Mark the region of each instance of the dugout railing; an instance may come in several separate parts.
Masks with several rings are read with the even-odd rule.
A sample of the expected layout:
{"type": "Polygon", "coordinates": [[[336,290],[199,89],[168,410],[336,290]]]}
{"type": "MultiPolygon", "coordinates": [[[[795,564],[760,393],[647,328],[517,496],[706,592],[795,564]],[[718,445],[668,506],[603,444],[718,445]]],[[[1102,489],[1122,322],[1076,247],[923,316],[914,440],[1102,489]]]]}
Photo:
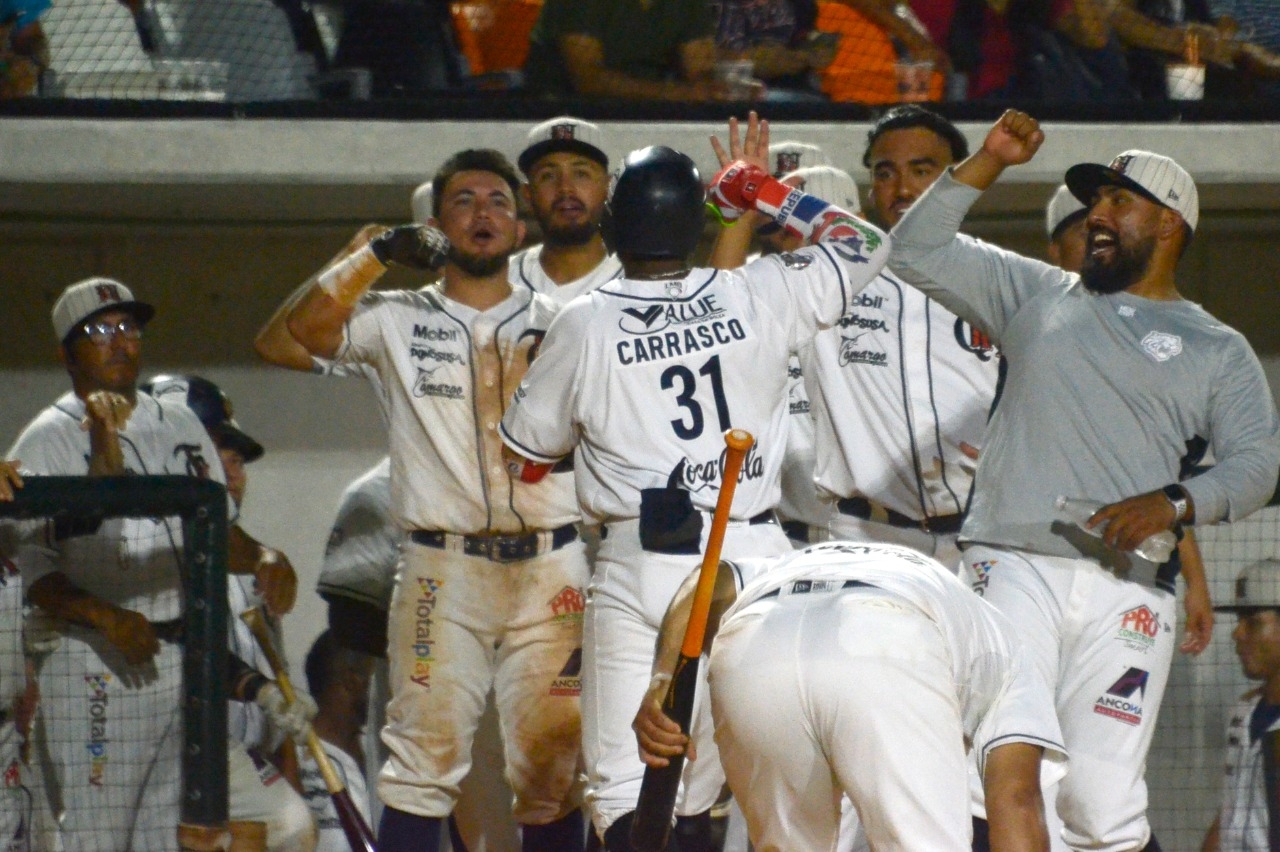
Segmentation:
{"type": "MultiPolygon", "coordinates": [[[[227,696],[227,490],[220,483],[183,476],[126,476],[104,477],[43,476],[27,478],[12,502],[0,502],[0,520],[100,520],[116,517],[181,517],[183,533],[182,578],[184,601],[182,664],[183,688],[183,715],[181,823],[190,839],[215,838],[226,830],[228,817],[227,696]]],[[[178,845],[178,826],[175,826],[175,849],[178,845]]]]}

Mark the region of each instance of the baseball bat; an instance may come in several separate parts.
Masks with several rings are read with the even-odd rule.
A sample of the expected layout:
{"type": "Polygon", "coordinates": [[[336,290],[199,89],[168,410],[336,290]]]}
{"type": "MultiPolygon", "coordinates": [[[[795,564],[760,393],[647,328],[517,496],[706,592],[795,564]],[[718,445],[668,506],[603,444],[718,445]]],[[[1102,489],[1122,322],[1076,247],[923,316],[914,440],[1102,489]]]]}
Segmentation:
{"type": "MultiPolygon", "coordinates": [[[[314,730],[309,729],[306,744],[316,762],[328,790],[341,826],[352,852],[377,852],[374,835],[359,812],[314,730]]],[[[267,659],[282,693],[287,702],[291,704],[296,700],[296,695],[283,662],[276,649],[261,608],[255,607],[241,613],[240,618],[246,623],[267,659]]]]}
{"type": "MultiPolygon", "coordinates": [[[[715,585],[721,550],[739,474],[745,455],[754,443],[753,435],[743,430],[730,428],[724,435],[727,448],[721,485],[693,598],[692,607],[675,670],[662,704],[663,713],[679,724],[685,734],[689,734],[700,660],[715,585]]],[[[682,754],[670,758],[666,767],[646,767],[630,834],[631,845],[638,852],[660,852],[666,847],[685,758],[682,754]]]]}

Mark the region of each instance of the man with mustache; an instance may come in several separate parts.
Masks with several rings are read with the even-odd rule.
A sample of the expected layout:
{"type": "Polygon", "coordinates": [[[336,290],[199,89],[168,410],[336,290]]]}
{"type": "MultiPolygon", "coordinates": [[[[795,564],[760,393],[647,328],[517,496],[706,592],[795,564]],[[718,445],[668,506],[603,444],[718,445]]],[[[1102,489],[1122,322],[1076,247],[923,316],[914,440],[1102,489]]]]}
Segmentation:
{"type": "Polygon", "coordinates": [[[500,152],[472,149],[452,156],[433,177],[433,216],[427,227],[412,225],[384,231],[325,269],[288,312],[288,331],[312,355],[343,366],[365,364],[376,373],[390,433],[391,514],[405,537],[388,623],[391,696],[383,738],[391,752],[377,783],[383,805],[378,846],[384,852],[439,849],[441,824],[452,809],[470,765],[471,743],[491,686],[495,692],[524,850],[580,850],[584,832],[573,791],[580,741],[576,660],[580,649],[586,562],[574,525],[579,515],[569,473],[554,473],[536,485],[511,476],[503,464],[497,426],[556,309],[550,299],[509,283],[507,262],[525,235],[517,214],[518,175],[500,152]],[[435,267],[442,251],[446,257],[441,283],[420,290],[368,292],[390,261],[424,270],[435,267]]]}
{"type": "Polygon", "coordinates": [[[1008,166],[1029,162],[1045,139],[1032,117],[1010,109],[991,129],[980,150],[936,181],[895,227],[891,266],[904,278],[991,336],[1009,362],[977,471],[973,500],[960,536],[980,593],[1010,618],[1033,661],[1055,691],[1059,720],[1073,765],[1056,798],[1068,846],[1101,850],[1158,850],[1146,816],[1145,760],[1171,663],[1176,617],[1172,572],[1133,553],[1150,535],[1183,524],[1237,520],[1262,506],[1271,495],[1280,463],[1280,422],[1258,359],[1243,337],[1179,295],[1174,272],[1199,220],[1195,182],[1174,160],[1146,151],[1128,150],[1106,165],[1080,164],[1067,171],[1066,184],[1088,208],[1086,254],[1079,276],[956,233],[968,209],[1008,166]],[[1056,514],[1057,496],[1092,498],[1104,504],[1083,530],[1056,514]],[[1212,447],[1215,467],[1179,482],[1183,461],[1212,447]]]}

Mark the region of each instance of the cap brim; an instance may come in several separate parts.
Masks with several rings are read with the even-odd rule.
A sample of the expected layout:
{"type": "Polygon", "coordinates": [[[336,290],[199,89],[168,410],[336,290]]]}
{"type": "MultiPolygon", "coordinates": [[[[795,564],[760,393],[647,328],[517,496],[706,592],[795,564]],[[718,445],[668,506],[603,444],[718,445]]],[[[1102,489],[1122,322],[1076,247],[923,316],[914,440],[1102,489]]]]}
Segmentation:
{"type": "Polygon", "coordinates": [[[228,423],[223,423],[208,429],[215,443],[220,449],[225,448],[238,452],[243,458],[246,463],[254,462],[263,456],[265,451],[263,446],[240,429],[228,423]]]}
{"type": "Polygon", "coordinates": [[[1238,604],[1218,605],[1211,608],[1216,612],[1221,612],[1236,613],[1275,609],[1280,610],[1280,603],[1272,604],[1253,603],[1251,604],[1238,604]]]}
{"type": "Polygon", "coordinates": [[[534,144],[525,149],[518,158],[518,166],[527,177],[533,165],[541,158],[551,153],[562,152],[576,153],[587,157],[598,163],[607,170],[608,166],[608,157],[603,151],[593,145],[577,139],[548,139],[534,144]]]}
{"type": "Polygon", "coordinates": [[[1065,174],[1064,181],[1073,196],[1088,208],[1093,204],[1097,190],[1103,186],[1115,186],[1128,189],[1163,207],[1168,207],[1144,187],[1120,172],[1105,165],[1094,163],[1082,163],[1069,168],[1065,174]]]}
{"type": "Polygon", "coordinates": [[[1076,210],[1064,217],[1055,225],[1049,236],[1051,240],[1057,240],[1064,230],[1085,217],[1088,213],[1087,208],[1076,210]]]}

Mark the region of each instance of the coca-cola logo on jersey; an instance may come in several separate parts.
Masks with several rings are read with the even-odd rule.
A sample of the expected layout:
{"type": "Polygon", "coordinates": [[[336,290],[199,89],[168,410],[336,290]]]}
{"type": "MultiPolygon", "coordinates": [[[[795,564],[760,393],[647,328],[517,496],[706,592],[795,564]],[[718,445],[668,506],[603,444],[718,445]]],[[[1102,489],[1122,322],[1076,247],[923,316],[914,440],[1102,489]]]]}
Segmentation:
{"type": "Polygon", "coordinates": [[[631,307],[622,309],[623,316],[619,319],[619,328],[626,333],[639,335],[660,331],[671,325],[684,325],[724,316],[725,309],[717,305],[715,294],[710,294],[691,301],[653,304],[643,308],[631,307]]]}
{"type": "MultiPolygon", "coordinates": [[[[670,481],[694,493],[710,488],[716,491],[722,481],[727,454],[726,448],[714,459],[703,461],[694,461],[687,458],[681,460],[670,477],[670,481]]],[[[737,481],[740,482],[763,478],[763,460],[757,452],[758,443],[752,445],[745,455],[737,481]]]]}

